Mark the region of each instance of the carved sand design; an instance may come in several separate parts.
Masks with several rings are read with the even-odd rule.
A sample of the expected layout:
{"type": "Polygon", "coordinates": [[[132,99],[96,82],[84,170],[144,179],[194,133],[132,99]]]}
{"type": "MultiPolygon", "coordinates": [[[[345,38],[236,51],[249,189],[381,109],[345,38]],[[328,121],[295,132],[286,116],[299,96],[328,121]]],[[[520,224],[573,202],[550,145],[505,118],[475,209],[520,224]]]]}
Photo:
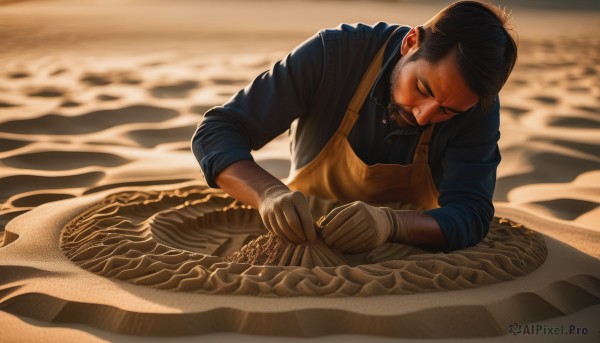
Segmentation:
{"type": "Polygon", "coordinates": [[[231,262],[237,262],[257,265],[300,266],[306,268],[312,268],[317,266],[328,267],[338,266],[347,264],[346,260],[342,257],[342,254],[336,252],[327,246],[322,239],[318,239],[314,242],[302,245],[291,244],[273,234],[269,233],[260,237],[246,245],[232,255],[225,259],[231,262]]]}
{"type": "MultiPolygon", "coordinates": [[[[284,296],[312,295],[325,296],[364,296],[384,294],[403,294],[469,288],[510,280],[529,273],[537,268],[544,262],[547,252],[543,238],[538,234],[512,222],[496,218],[487,237],[476,246],[460,251],[448,253],[437,253],[397,244],[386,244],[367,254],[355,255],[341,255],[332,251],[320,241],[310,246],[296,246],[267,234],[256,210],[239,204],[228,196],[202,186],[195,186],[171,191],[141,192],[135,191],[113,194],[81,214],[66,225],[61,234],[61,249],[66,256],[83,268],[100,275],[166,290],[221,294],[284,296]],[[282,266],[283,263],[309,266],[282,266]]],[[[311,199],[313,215],[322,215],[334,207],[336,203],[311,199]]]]}

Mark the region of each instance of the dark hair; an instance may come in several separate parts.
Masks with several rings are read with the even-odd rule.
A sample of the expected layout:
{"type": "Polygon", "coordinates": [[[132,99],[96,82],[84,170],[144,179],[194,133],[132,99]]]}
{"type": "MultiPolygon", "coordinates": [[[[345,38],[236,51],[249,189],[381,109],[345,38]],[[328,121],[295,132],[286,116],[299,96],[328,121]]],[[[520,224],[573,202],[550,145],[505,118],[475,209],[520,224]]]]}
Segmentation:
{"type": "Polygon", "coordinates": [[[458,1],[446,7],[421,27],[419,27],[420,46],[408,60],[423,58],[432,63],[437,62],[455,50],[459,71],[463,76],[468,87],[480,97],[479,105],[485,110],[494,103],[497,95],[508,78],[515,64],[517,57],[517,46],[514,40],[508,32],[506,26],[510,15],[506,11],[490,4],[473,1],[458,1]]]}

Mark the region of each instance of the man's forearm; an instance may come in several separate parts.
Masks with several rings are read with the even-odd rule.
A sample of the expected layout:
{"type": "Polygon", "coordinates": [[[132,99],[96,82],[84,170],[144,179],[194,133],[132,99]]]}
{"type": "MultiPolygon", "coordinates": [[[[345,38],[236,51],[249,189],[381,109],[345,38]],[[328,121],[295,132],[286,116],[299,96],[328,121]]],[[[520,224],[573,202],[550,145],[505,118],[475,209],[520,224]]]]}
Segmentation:
{"type": "Polygon", "coordinates": [[[414,211],[395,211],[396,216],[398,219],[400,224],[403,228],[403,233],[399,234],[398,237],[391,239],[395,242],[410,245],[442,248],[446,246],[446,240],[439,225],[435,219],[430,215],[414,211]]]}
{"type": "Polygon", "coordinates": [[[214,180],[220,188],[234,198],[247,205],[258,208],[262,196],[267,189],[276,185],[286,187],[282,182],[259,166],[254,161],[246,160],[241,160],[230,165],[220,172],[214,180]]]}

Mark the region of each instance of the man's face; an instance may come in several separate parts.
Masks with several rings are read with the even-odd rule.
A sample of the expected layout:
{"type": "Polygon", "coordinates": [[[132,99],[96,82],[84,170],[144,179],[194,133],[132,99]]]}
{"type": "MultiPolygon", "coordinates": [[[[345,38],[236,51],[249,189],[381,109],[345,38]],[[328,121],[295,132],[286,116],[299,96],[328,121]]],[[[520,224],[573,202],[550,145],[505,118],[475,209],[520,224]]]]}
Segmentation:
{"type": "Polygon", "coordinates": [[[388,109],[391,115],[400,127],[423,125],[441,122],[450,119],[455,115],[466,111],[477,104],[479,97],[469,89],[458,69],[455,54],[451,52],[439,62],[433,64],[422,58],[407,62],[410,56],[417,48],[418,44],[410,45],[412,29],[403,42],[403,56],[396,65],[391,76],[391,95],[388,109]]]}

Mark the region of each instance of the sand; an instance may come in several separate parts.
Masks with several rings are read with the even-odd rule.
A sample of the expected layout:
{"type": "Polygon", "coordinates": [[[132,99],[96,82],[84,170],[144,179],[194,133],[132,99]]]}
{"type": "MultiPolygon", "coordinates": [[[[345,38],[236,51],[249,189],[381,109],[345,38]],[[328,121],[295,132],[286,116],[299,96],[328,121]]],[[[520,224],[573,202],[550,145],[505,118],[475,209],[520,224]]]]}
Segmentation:
{"type": "MultiPolygon", "coordinates": [[[[82,268],[102,276],[165,290],[220,294],[271,296],[368,296],[388,294],[406,294],[477,287],[526,275],[541,266],[548,252],[542,236],[508,221],[495,221],[487,237],[477,246],[446,254],[431,252],[399,244],[386,244],[366,254],[344,255],[331,250],[320,238],[308,245],[294,245],[267,233],[256,210],[236,204],[234,199],[204,187],[188,187],[172,191],[152,192],[124,192],[111,195],[73,219],[63,228],[58,228],[60,236],[60,248],[65,256],[82,268]]],[[[328,213],[338,204],[330,201],[311,200],[315,217],[328,213]]],[[[5,242],[12,243],[13,237],[5,242]]],[[[11,233],[14,238],[19,233],[11,233]]]]}
{"type": "MultiPolygon", "coordinates": [[[[294,246],[267,235],[255,210],[242,206],[220,192],[207,189],[189,147],[190,138],[206,109],[221,103],[318,29],[344,22],[398,21],[411,25],[420,24],[441,6],[429,3],[349,2],[221,2],[91,1],[3,2],[0,14],[0,341],[152,341],[167,336],[182,341],[201,339],[263,341],[312,337],[333,341],[408,339],[565,340],[565,335],[511,335],[509,325],[531,323],[546,326],[574,325],[589,329],[588,335],[568,336],[569,341],[598,341],[600,306],[600,118],[600,43],[596,37],[600,31],[596,9],[572,11],[514,7],[515,22],[520,35],[519,63],[501,95],[502,119],[502,156],[494,202],[498,218],[485,240],[470,249],[444,254],[389,243],[365,255],[340,255],[319,242],[313,246],[294,246]],[[264,246],[278,253],[265,254],[264,246]]],[[[289,150],[286,134],[253,154],[258,163],[283,180],[289,171],[289,150]]],[[[312,201],[315,219],[333,204],[312,201]]]]}

